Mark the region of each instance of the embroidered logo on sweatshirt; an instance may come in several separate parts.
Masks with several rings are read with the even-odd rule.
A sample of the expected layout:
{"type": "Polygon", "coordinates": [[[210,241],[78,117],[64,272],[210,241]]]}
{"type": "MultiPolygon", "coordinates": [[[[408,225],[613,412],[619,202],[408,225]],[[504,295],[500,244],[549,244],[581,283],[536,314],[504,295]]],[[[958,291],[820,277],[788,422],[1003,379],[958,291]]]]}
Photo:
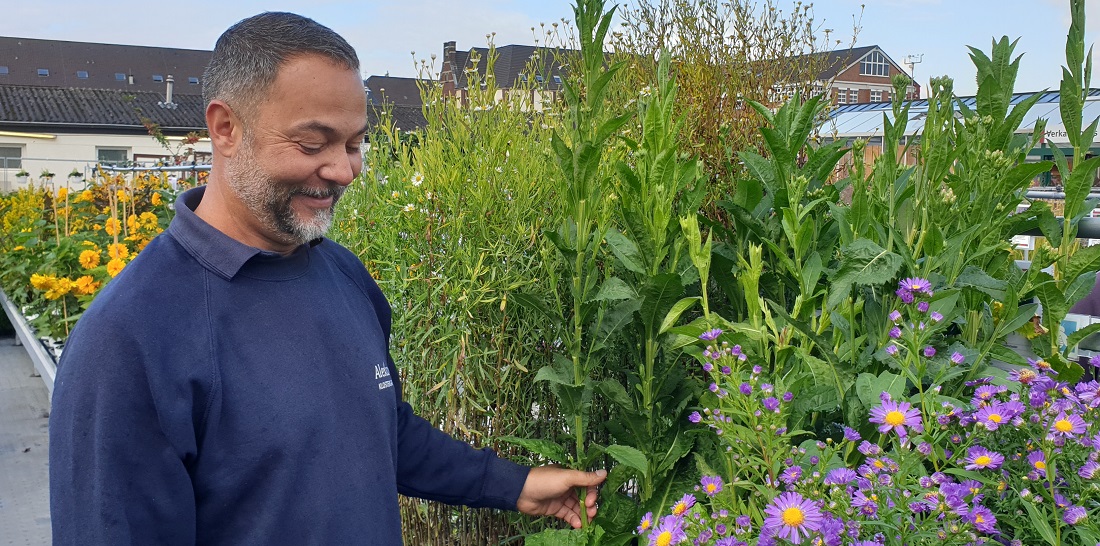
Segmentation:
{"type": "Polygon", "coordinates": [[[392,380],[388,379],[390,376],[390,371],[387,365],[375,365],[375,376],[376,380],[379,380],[378,389],[382,390],[393,386],[392,380]]]}

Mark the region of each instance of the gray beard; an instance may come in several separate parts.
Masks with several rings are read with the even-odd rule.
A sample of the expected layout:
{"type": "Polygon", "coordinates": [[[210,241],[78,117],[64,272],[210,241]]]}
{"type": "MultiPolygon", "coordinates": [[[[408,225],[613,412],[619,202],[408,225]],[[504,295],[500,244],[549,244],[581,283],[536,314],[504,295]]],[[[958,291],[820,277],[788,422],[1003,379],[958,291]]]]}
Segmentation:
{"type": "Polygon", "coordinates": [[[246,135],[239,155],[226,165],[230,188],[261,223],[266,228],[284,243],[298,245],[323,237],[331,227],[335,213],[335,205],[346,190],[343,186],[332,184],[324,189],[288,186],[277,181],[262,169],[254,157],[251,139],[246,135]],[[314,211],[310,217],[302,219],[294,212],[291,202],[295,195],[323,198],[332,196],[333,202],[329,208],[314,211]]]}

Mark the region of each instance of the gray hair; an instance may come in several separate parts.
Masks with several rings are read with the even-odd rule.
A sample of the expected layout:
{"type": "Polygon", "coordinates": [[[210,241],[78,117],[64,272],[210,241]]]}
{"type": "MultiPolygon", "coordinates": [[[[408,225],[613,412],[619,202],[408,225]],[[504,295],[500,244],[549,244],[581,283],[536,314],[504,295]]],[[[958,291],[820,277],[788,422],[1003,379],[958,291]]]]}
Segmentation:
{"type": "Polygon", "coordinates": [[[355,51],[339,34],[309,18],[287,12],[265,12],[238,22],[223,33],[218,39],[209,64],[204,71],[202,93],[205,105],[216,99],[225,100],[239,115],[250,114],[253,106],[259,102],[273,83],[281,66],[292,57],[305,54],[316,54],[327,58],[339,65],[358,71],[360,65],[355,51]]]}

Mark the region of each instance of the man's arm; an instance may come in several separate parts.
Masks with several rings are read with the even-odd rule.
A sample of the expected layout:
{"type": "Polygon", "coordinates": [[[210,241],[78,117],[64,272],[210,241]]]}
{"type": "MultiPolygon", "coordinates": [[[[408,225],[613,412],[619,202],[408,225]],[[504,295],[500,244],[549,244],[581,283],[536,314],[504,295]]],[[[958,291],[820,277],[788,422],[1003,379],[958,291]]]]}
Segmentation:
{"type": "Polygon", "coordinates": [[[179,438],[188,438],[187,428],[171,415],[190,402],[182,392],[161,393],[166,400],[156,400],[152,389],[164,379],[148,372],[137,339],[131,339],[124,325],[103,323],[102,316],[85,316],[68,341],[56,378],[50,422],[50,490],[54,545],[195,544],[195,500],[189,475],[179,454],[179,438]]]}

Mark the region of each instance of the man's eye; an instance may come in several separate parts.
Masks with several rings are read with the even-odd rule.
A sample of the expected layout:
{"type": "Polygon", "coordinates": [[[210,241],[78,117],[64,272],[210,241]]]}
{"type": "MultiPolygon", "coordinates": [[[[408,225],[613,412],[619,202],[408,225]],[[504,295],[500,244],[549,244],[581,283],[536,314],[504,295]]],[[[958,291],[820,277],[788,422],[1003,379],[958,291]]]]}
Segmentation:
{"type": "Polygon", "coordinates": [[[299,143],[299,145],[304,152],[310,154],[314,154],[319,152],[324,148],[321,146],[313,146],[303,143],[299,143]]]}

